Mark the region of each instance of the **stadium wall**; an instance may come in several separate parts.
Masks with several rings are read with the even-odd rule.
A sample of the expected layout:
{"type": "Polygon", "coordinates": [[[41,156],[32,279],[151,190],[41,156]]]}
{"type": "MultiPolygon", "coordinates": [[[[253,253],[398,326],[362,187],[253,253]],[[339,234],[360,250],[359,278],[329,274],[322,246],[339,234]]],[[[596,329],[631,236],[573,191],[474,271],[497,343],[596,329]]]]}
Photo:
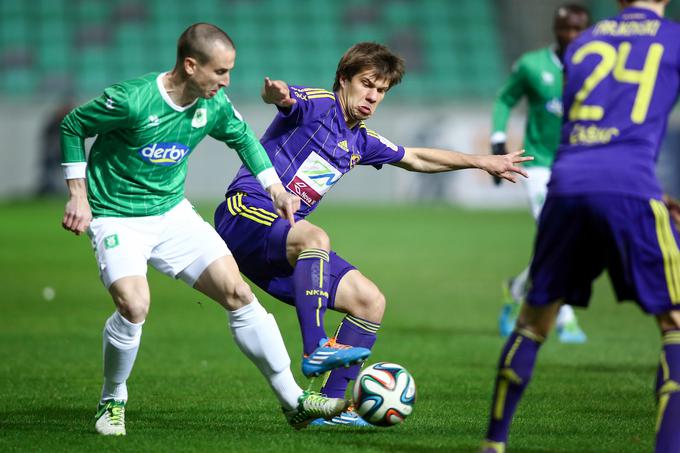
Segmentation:
{"type": "MultiPolygon", "coordinates": [[[[376,202],[441,201],[481,208],[517,207],[525,204],[524,194],[520,185],[505,183],[499,188],[493,185],[490,177],[483,172],[468,170],[445,174],[427,175],[408,172],[389,166],[377,171],[370,167],[360,166],[345,177],[327,196],[327,201],[348,202],[376,202]]],[[[487,103],[426,108],[403,105],[389,105],[387,102],[367,125],[393,142],[407,146],[441,147],[471,153],[487,153],[491,110],[487,103]]],[[[55,108],[55,104],[0,103],[0,134],[3,138],[4,149],[0,154],[0,199],[28,198],[35,194],[41,178],[42,128],[55,108]]],[[[238,169],[238,157],[219,142],[207,137],[190,158],[187,185],[187,196],[191,199],[211,200],[219,198],[238,169]]],[[[680,112],[676,111],[672,118],[668,135],[659,165],[659,174],[669,191],[676,196],[680,195],[680,182],[676,176],[680,171],[680,112]]],[[[235,103],[258,136],[264,132],[274,113],[270,106],[251,104],[242,105],[235,103]]],[[[512,115],[509,128],[509,148],[520,148],[523,128],[522,108],[512,115]]],[[[56,166],[53,171],[55,178],[60,178],[60,169],[56,166]]]]}

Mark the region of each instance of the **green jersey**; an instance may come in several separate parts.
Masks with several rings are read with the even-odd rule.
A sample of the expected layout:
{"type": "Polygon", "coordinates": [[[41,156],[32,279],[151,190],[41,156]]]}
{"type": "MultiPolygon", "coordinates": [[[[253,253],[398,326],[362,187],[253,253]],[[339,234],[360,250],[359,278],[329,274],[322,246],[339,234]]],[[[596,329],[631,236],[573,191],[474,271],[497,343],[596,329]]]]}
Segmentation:
{"type": "Polygon", "coordinates": [[[563,82],[562,65],[553,48],[547,47],[523,54],[515,64],[511,75],[497,95],[493,111],[493,129],[492,142],[504,141],[506,126],[511,110],[522,97],[526,96],[528,101],[528,113],[524,141],[526,155],[533,156],[535,160],[524,163],[527,165],[551,167],[559,141],[562,119],[562,94],[563,82]]]}
{"type": "Polygon", "coordinates": [[[132,217],[164,214],[184,199],[184,183],[187,171],[187,158],[203,138],[207,135],[224,142],[236,151],[254,176],[272,167],[270,160],[251,130],[223,92],[219,92],[210,99],[199,98],[191,104],[183,107],[176,105],[168,95],[162,83],[163,74],[154,73],[117,84],[105,89],[103,95],[75,109],[62,121],[62,156],[64,164],[85,162],[84,139],[97,135],[87,161],[88,198],[94,216],[132,217]]]}

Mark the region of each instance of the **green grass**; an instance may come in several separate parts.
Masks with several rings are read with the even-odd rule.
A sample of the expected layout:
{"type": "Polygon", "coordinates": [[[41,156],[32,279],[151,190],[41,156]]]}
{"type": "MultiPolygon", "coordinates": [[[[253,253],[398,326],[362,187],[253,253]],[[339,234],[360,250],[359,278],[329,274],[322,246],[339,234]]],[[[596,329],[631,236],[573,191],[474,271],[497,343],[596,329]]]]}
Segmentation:
{"type": "MultiPolygon", "coordinates": [[[[527,212],[474,212],[442,206],[359,207],[326,205],[310,219],[328,231],[335,249],[381,287],[388,300],[388,308],[371,361],[385,360],[400,363],[413,372],[419,391],[414,414],[401,426],[388,429],[308,429],[297,433],[288,427],[269,388],[231,339],[224,310],[184,285],[149,270],[152,303],[135,369],[129,382],[128,437],[119,439],[103,438],[93,433],[93,416],[101,385],[101,328],[114,308],[99,280],[88,238],[72,236],[59,227],[64,202],[0,203],[0,422],[0,451],[92,451],[111,447],[118,451],[328,451],[328,446],[339,451],[474,451],[484,434],[497,358],[503,342],[496,333],[500,280],[522,269],[529,257],[533,232],[532,222],[527,212]],[[44,287],[54,287],[57,296],[49,302],[41,296],[44,287]]],[[[553,340],[543,346],[533,378],[514,422],[510,440],[511,452],[634,452],[652,450],[655,413],[653,386],[659,343],[654,323],[632,304],[616,306],[606,278],[597,283],[591,309],[577,313],[590,339],[586,345],[564,346],[553,340]]],[[[300,338],[293,309],[258,292],[261,302],[275,314],[293,359],[293,369],[302,384],[299,371],[300,338]]],[[[329,331],[341,318],[333,313],[326,318],[329,331]]],[[[201,209],[206,218],[213,218],[210,204],[201,209]]]]}

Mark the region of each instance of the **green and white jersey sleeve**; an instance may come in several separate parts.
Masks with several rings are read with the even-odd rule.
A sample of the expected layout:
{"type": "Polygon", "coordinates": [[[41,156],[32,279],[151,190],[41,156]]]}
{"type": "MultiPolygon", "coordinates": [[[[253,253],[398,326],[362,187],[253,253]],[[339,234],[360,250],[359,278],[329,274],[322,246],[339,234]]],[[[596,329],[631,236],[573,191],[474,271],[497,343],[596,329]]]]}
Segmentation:
{"type": "Polygon", "coordinates": [[[62,124],[62,150],[64,163],[85,162],[83,143],[86,137],[98,136],[90,151],[87,165],[88,195],[94,217],[108,216],[123,217],[159,215],[168,211],[184,198],[184,186],[187,170],[187,159],[202,139],[209,134],[236,150],[248,168],[256,175],[272,167],[270,160],[251,130],[234,109],[226,95],[222,92],[209,99],[199,98],[190,105],[182,107],[175,104],[164,89],[161,74],[155,73],[114,85],[106,89],[102,95],[77,108],[66,117],[62,124]]]}
{"type": "Polygon", "coordinates": [[[528,112],[524,140],[524,146],[527,155],[535,157],[524,165],[548,167],[552,164],[559,141],[562,118],[562,91],[563,81],[562,66],[552,46],[523,54],[513,67],[512,73],[497,95],[493,110],[492,142],[504,141],[507,122],[512,109],[522,97],[526,97],[528,102],[528,112]]]}

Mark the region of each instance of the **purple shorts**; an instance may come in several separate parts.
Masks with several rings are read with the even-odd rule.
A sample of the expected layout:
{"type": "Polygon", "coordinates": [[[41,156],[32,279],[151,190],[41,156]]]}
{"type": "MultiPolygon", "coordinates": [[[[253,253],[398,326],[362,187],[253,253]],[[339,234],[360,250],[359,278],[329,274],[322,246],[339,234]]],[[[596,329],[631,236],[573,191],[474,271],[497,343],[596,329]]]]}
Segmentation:
{"type": "Polygon", "coordinates": [[[612,194],[565,195],[553,196],[549,194],[540,216],[530,273],[530,287],[526,302],[533,306],[539,306],[558,301],[577,306],[587,306],[591,295],[593,281],[606,268],[619,301],[634,300],[646,313],[657,314],[680,309],[680,252],[678,248],[678,234],[662,201],[612,194]]]}
{"type": "MultiPolygon", "coordinates": [[[[255,284],[270,295],[290,305],[295,305],[295,290],[293,278],[294,269],[289,263],[286,256],[286,238],[291,227],[288,221],[275,215],[271,200],[238,192],[228,194],[226,200],[216,207],[214,218],[215,228],[230,249],[242,273],[255,284]]],[[[338,285],[343,276],[355,267],[331,250],[330,255],[330,281],[328,307],[333,309],[338,285]]]]}

